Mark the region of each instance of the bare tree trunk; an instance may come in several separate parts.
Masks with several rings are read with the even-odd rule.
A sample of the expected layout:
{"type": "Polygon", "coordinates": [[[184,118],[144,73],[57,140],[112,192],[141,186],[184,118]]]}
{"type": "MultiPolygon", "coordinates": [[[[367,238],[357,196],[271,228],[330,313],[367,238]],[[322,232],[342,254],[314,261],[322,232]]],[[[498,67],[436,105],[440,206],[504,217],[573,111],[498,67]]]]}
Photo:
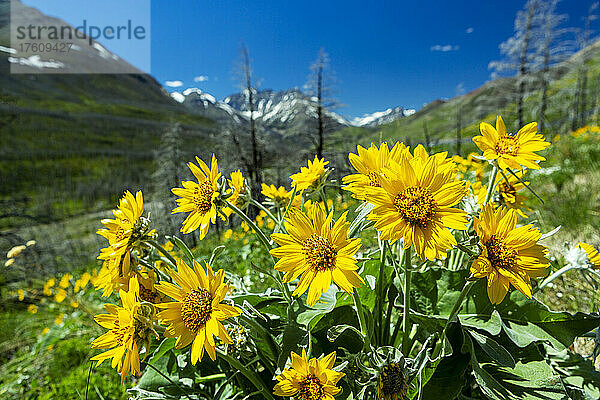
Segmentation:
{"type": "Polygon", "coordinates": [[[544,57],[542,73],[541,77],[542,79],[542,93],[540,110],[539,121],[539,131],[543,132],[545,128],[546,118],[545,118],[547,106],[548,78],[549,67],[550,59],[550,41],[551,37],[550,32],[546,31],[546,39],[544,43],[544,57]]]}
{"type": "Polygon", "coordinates": [[[323,115],[322,96],[322,81],[323,65],[324,64],[320,63],[318,69],[317,93],[318,103],[317,107],[318,121],[318,137],[317,154],[318,158],[323,158],[324,142],[323,115]]]}
{"type": "Polygon", "coordinates": [[[532,4],[528,9],[527,19],[524,37],[520,55],[520,64],[518,76],[518,125],[519,127],[523,126],[524,118],[523,114],[525,90],[525,76],[528,72],[527,67],[527,56],[529,48],[530,37],[534,14],[535,8],[532,4]]]}
{"type": "Polygon", "coordinates": [[[262,159],[259,148],[256,125],[254,117],[255,106],[254,101],[254,89],[252,85],[252,78],[249,55],[247,47],[244,46],[242,50],[243,54],[243,65],[245,80],[245,85],[248,92],[248,106],[250,113],[250,129],[252,153],[252,162],[248,172],[249,172],[252,185],[252,197],[260,201],[262,178],[262,159]]]}

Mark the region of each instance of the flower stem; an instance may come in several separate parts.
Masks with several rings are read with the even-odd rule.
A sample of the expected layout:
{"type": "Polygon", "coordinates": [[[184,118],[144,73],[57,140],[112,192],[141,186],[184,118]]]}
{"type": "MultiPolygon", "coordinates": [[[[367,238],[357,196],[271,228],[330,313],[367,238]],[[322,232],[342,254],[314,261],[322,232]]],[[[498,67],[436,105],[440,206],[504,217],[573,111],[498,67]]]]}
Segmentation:
{"type": "Polygon", "coordinates": [[[363,349],[369,348],[370,343],[370,339],[365,317],[363,310],[361,300],[355,287],[352,294],[356,309],[359,320],[360,329],[362,334],[364,338],[364,344],[363,349]]]}
{"type": "Polygon", "coordinates": [[[487,204],[491,198],[491,196],[495,186],[495,182],[498,171],[498,167],[495,163],[490,177],[490,178],[486,195],[483,205],[487,204]]]}
{"type": "Polygon", "coordinates": [[[259,239],[266,249],[269,254],[272,247],[269,240],[261,229],[242,211],[234,205],[227,201],[225,201],[228,207],[232,209],[236,214],[242,218],[255,233],[259,239]]]}
{"type": "Polygon", "coordinates": [[[280,217],[274,230],[274,232],[276,232],[280,231],[283,226],[284,221],[286,216],[288,212],[291,207],[297,192],[297,184],[295,183],[291,194],[290,199],[283,213],[280,217]]]}
{"type": "Polygon", "coordinates": [[[275,222],[279,221],[278,220],[269,210],[260,203],[253,199],[250,199],[250,203],[266,213],[266,215],[270,218],[275,222]]]}
{"type": "Polygon", "coordinates": [[[327,215],[329,215],[329,208],[327,203],[327,199],[325,193],[324,187],[322,187],[319,189],[319,193],[322,201],[323,201],[325,209],[327,215]]]}
{"type": "MultiPolygon", "coordinates": [[[[234,205],[226,201],[227,205],[246,222],[251,229],[253,229],[259,239],[271,257],[271,259],[274,263],[274,259],[270,253],[272,247],[269,240],[261,229],[242,211],[234,205]]],[[[281,281],[281,277],[279,271],[277,271],[276,277],[280,282],[283,289],[283,293],[289,305],[292,303],[292,299],[291,294],[287,285],[281,281]]]]}
{"type": "Polygon", "coordinates": [[[387,241],[381,241],[381,254],[380,261],[379,276],[377,282],[377,311],[376,313],[379,317],[379,322],[377,327],[379,343],[381,345],[383,338],[383,309],[385,286],[385,276],[384,272],[385,264],[386,249],[387,241]]]}
{"type": "Polygon", "coordinates": [[[173,267],[176,267],[177,263],[175,259],[170,255],[168,251],[163,248],[160,244],[153,240],[150,240],[146,242],[153,247],[169,260],[172,264],[173,267]]]}
{"type": "Polygon", "coordinates": [[[251,370],[245,366],[238,360],[225,353],[222,349],[216,348],[216,351],[219,355],[223,359],[228,362],[233,369],[241,372],[262,394],[263,398],[267,399],[274,400],[270,390],[255,372],[251,370]]]}
{"type": "Polygon", "coordinates": [[[405,277],[404,288],[404,302],[402,326],[403,330],[402,349],[403,354],[408,357],[410,350],[410,341],[409,337],[410,333],[410,298],[411,276],[411,247],[405,250],[404,263],[405,270],[404,273],[405,277]]]}

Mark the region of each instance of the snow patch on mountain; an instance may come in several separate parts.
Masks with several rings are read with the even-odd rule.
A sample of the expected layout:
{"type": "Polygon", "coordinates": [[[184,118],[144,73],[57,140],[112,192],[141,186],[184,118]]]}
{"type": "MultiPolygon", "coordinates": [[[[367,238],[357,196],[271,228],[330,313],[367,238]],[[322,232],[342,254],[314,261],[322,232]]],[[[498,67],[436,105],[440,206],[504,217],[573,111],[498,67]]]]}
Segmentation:
{"type": "Polygon", "coordinates": [[[13,63],[42,69],[46,68],[49,69],[58,69],[66,66],[61,62],[53,60],[52,59],[47,61],[42,60],[39,55],[33,55],[27,58],[17,57],[8,57],[9,63],[13,63]]]}
{"type": "Polygon", "coordinates": [[[389,108],[384,111],[375,112],[370,114],[365,114],[361,117],[356,117],[351,121],[352,125],[362,127],[370,127],[377,126],[388,123],[392,122],[397,119],[408,116],[413,114],[417,111],[413,109],[405,109],[402,107],[397,107],[393,108],[389,108]]]}

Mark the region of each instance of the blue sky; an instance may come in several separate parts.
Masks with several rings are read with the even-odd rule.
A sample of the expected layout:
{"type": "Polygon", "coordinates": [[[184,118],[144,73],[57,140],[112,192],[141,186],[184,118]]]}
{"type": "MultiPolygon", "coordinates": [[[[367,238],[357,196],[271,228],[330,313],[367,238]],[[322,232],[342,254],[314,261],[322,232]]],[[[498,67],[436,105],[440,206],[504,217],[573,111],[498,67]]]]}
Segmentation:
{"type": "MultiPolygon", "coordinates": [[[[498,45],[512,34],[515,14],[524,5],[524,0],[485,1],[386,1],[370,2],[349,0],[343,1],[241,1],[153,0],[151,4],[151,42],[152,46],[151,73],[163,85],[168,81],[182,81],[183,86],[168,90],[182,90],[188,87],[197,87],[221,99],[238,90],[238,83],[233,77],[241,43],[245,43],[250,50],[255,77],[261,82],[261,88],[280,90],[304,85],[312,62],[321,46],[329,53],[332,67],[337,76],[336,98],[346,106],[337,111],[349,118],[395,106],[418,108],[435,99],[453,97],[458,84],[462,83],[466,91],[476,89],[489,79],[488,62],[500,57],[498,45]]],[[[591,1],[579,0],[563,0],[558,11],[570,14],[568,25],[580,26],[591,1]]],[[[50,11],[54,0],[24,0],[26,4],[36,5],[45,12],[50,11]]],[[[108,48],[128,60],[127,54],[121,54],[106,43],[108,48]]]]}

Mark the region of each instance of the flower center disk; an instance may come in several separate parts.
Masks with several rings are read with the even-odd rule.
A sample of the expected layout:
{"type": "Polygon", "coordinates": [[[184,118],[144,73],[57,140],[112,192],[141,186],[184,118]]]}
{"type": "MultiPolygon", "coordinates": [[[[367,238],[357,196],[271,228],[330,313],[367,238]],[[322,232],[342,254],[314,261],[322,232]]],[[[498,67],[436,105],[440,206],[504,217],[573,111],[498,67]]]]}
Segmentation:
{"type": "Polygon", "coordinates": [[[307,262],[310,264],[314,271],[319,272],[328,269],[334,269],[337,251],[332,245],[330,241],[315,233],[314,233],[304,241],[302,249],[307,262]]]}
{"type": "Polygon", "coordinates": [[[508,248],[503,244],[501,240],[494,235],[492,235],[490,239],[485,243],[485,245],[487,252],[487,257],[494,268],[502,268],[506,270],[512,270],[516,265],[516,261],[517,255],[516,251],[508,248]]]}
{"type": "Polygon", "coordinates": [[[378,387],[379,385],[379,391],[383,396],[383,398],[394,398],[390,396],[397,395],[402,396],[406,393],[407,387],[407,383],[403,373],[402,367],[397,363],[393,363],[383,367],[380,373],[378,387]]]}
{"type": "Polygon", "coordinates": [[[197,186],[194,190],[194,195],[193,202],[199,212],[205,214],[211,209],[212,203],[213,188],[209,181],[204,181],[197,186]]]}
{"type": "Polygon", "coordinates": [[[307,376],[304,380],[300,382],[300,388],[298,394],[298,398],[304,400],[320,400],[324,394],[324,390],[322,385],[319,379],[315,376],[311,374],[307,376]]]}
{"type": "Polygon", "coordinates": [[[205,326],[212,313],[212,301],[213,299],[208,289],[201,288],[191,292],[184,297],[181,312],[182,318],[187,328],[196,333],[205,326]]]}
{"type": "Polygon", "coordinates": [[[403,218],[412,225],[416,225],[421,227],[425,227],[432,221],[436,211],[437,205],[428,189],[420,187],[409,187],[395,196],[393,201],[394,205],[403,218]]]}
{"type": "Polygon", "coordinates": [[[515,156],[517,155],[519,148],[517,141],[515,136],[505,135],[507,136],[500,136],[495,149],[497,153],[502,154],[507,154],[515,156]]]}

